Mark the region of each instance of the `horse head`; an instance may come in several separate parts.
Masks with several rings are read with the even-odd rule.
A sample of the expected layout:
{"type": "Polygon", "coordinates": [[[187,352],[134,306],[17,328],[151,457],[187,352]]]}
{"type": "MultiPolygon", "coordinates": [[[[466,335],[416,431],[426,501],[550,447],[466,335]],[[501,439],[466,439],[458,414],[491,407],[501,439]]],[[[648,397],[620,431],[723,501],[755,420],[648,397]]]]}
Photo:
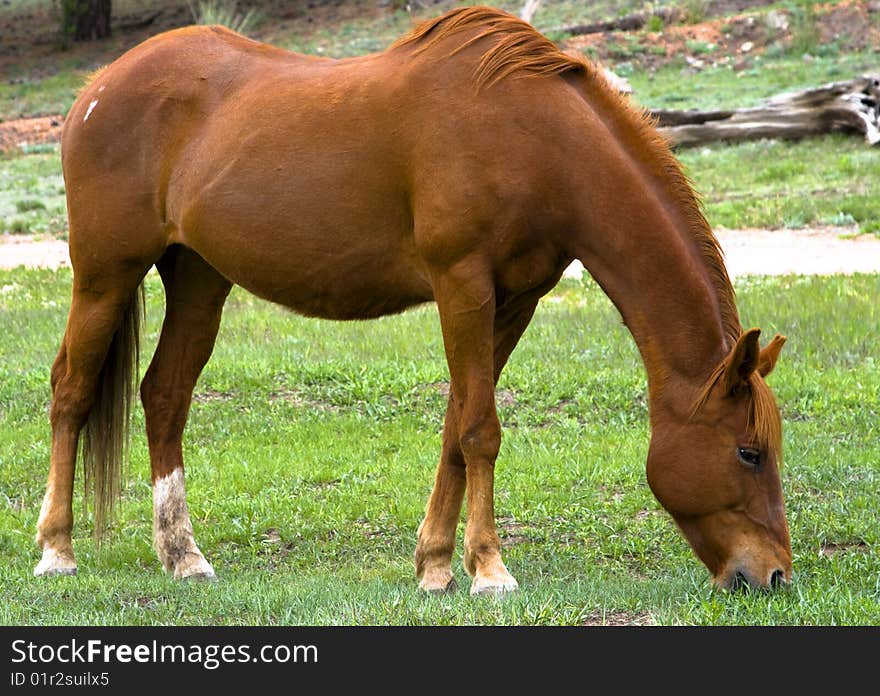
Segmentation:
{"type": "Polygon", "coordinates": [[[647,462],[648,481],[657,499],[672,516],[695,551],[713,575],[715,586],[730,589],[742,586],[765,588],[789,583],[792,570],[790,542],[779,471],[781,464],[781,418],[773,394],[763,380],[773,369],[785,339],[778,335],[762,350],[758,347],[759,329],[744,332],[726,358],[722,360],[688,408],[665,408],[656,416],[647,462]]]}

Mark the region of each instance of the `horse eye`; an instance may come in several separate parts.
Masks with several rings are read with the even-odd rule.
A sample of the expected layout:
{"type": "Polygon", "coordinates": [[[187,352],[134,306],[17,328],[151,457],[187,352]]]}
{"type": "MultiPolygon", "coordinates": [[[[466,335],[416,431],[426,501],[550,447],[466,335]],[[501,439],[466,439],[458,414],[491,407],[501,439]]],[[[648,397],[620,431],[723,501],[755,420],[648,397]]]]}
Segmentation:
{"type": "Polygon", "coordinates": [[[740,461],[750,467],[757,468],[760,464],[760,451],[752,448],[739,447],[737,451],[738,457],[740,461]]]}

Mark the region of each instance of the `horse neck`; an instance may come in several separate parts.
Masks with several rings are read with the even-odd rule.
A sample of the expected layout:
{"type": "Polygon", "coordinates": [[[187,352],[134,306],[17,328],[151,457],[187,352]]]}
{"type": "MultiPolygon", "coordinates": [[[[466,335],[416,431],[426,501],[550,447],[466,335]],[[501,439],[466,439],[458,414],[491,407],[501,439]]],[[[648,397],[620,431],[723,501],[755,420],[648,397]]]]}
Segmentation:
{"type": "MultiPolygon", "coordinates": [[[[703,384],[731,348],[730,323],[739,324],[725,272],[709,256],[704,246],[715,242],[707,227],[701,235],[695,228],[702,220],[693,197],[683,196],[660,178],[643,173],[638,165],[631,162],[621,170],[594,171],[581,199],[582,210],[574,255],[583,263],[619,310],[640,351],[648,376],[649,397],[653,408],[661,401],[669,402],[703,384]]],[[[594,168],[601,160],[593,157],[589,160],[594,168]]]]}

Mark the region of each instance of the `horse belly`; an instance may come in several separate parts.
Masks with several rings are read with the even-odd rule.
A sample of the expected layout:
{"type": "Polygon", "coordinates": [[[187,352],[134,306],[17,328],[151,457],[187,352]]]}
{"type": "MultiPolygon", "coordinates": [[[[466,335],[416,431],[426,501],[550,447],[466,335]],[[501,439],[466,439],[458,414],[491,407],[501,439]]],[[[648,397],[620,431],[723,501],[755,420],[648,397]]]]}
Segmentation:
{"type": "Polygon", "coordinates": [[[252,293],[307,316],[339,320],[370,319],[401,312],[410,307],[433,299],[431,288],[412,268],[386,258],[360,259],[358,265],[350,265],[339,259],[314,262],[308,270],[298,265],[283,283],[269,282],[252,278],[239,283],[252,293]]]}
{"type": "Polygon", "coordinates": [[[357,232],[304,225],[286,227],[280,226],[240,225],[209,227],[203,232],[188,235],[182,240],[231,281],[258,296],[305,315],[333,319],[367,319],[399,312],[413,305],[433,300],[432,289],[420,261],[411,250],[403,232],[381,227],[368,227],[357,232]]]}

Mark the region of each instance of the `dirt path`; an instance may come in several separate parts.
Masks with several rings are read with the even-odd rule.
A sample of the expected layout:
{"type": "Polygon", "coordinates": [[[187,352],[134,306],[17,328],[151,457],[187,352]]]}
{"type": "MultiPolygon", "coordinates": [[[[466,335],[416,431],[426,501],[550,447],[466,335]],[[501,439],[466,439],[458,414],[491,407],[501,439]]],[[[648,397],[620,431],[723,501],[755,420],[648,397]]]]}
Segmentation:
{"type": "MultiPolygon", "coordinates": [[[[779,275],[791,273],[824,275],[839,273],[880,273],[880,238],[873,235],[856,235],[853,228],[824,227],[795,230],[731,230],[719,229],[716,233],[724,251],[729,273],[733,277],[745,275],[779,275]]],[[[19,266],[56,268],[70,265],[66,242],[52,239],[38,239],[26,236],[6,235],[0,237],[0,268],[14,268],[19,266]]],[[[579,277],[583,267],[576,261],[566,271],[566,276],[579,277]]]]}
{"type": "Polygon", "coordinates": [[[0,123],[0,153],[18,150],[24,146],[58,142],[60,140],[63,123],[63,116],[58,115],[31,117],[13,120],[0,123]]]}
{"type": "Polygon", "coordinates": [[[19,267],[39,268],[37,267],[57,268],[70,265],[67,242],[55,239],[40,239],[27,235],[0,235],[0,268],[7,269],[19,267]]]}
{"type": "MultiPolygon", "coordinates": [[[[870,234],[856,235],[855,228],[837,227],[768,230],[758,229],[745,229],[737,230],[719,229],[715,231],[724,252],[728,272],[732,278],[747,275],[779,275],[792,274],[821,275],[880,272],[880,238],[870,234]]],[[[576,261],[566,271],[566,275],[577,277],[584,267],[576,261]]]]}

